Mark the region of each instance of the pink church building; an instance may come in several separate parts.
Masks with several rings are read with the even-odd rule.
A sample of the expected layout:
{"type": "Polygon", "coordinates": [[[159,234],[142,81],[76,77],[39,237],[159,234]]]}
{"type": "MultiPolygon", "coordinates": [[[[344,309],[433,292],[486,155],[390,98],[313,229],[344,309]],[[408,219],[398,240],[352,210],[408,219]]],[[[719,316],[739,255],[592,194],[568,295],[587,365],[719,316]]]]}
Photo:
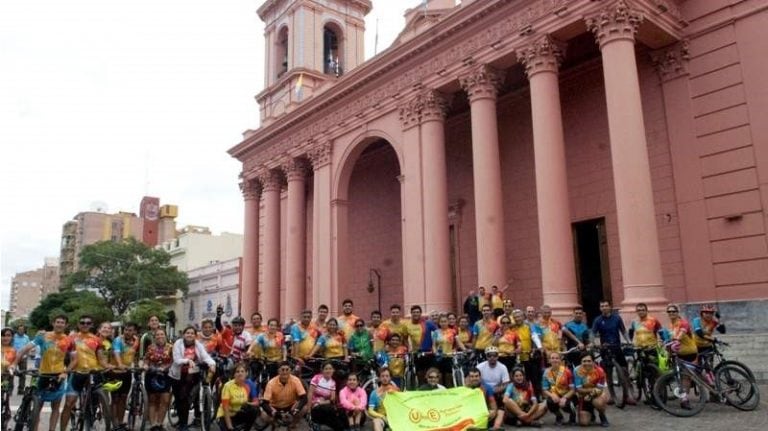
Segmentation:
{"type": "Polygon", "coordinates": [[[345,297],[353,300],[358,315],[400,303],[406,312],[415,303],[428,310],[460,310],[465,296],[479,286],[504,288],[516,306],[549,304],[561,316],[580,303],[594,316],[602,298],[629,312],[640,301],[657,311],[672,301],[691,307],[717,302],[725,314],[752,316],[752,328],[768,328],[766,313],[768,290],[768,0],[461,0],[431,0],[406,12],[406,25],[392,46],[365,62],[363,55],[364,18],[373,8],[371,0],[266,0],[257,12],[266,25],[266,87],[258,96],[262,124],[228,152],[242,162],[241,185],[245,202],[245,240],[242,275],[242,315],[259,310],[267,317],[297,317],[302,309],[326,304],[336,313],[345,297]]]}

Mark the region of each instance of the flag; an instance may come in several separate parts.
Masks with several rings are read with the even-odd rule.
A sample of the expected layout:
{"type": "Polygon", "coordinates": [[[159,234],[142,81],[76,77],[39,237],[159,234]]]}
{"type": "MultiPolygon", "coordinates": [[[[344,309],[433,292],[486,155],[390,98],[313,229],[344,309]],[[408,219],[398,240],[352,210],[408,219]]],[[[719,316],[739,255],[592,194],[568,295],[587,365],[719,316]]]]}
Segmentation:
{"type": "Polygon", "coordinates": [[[469,429],[486,429],[488,419],[488,411],[482,390],[463,387],[459,387],[446,390],[395,392],[388,393],[384,400],[384,404],[390,428],[394,431],[463,431],[469,429]]]}
{"type": "Polygon", "coordinates": [[[303,73],[301,73],[296,83],[295,88],[295,96],[298,101],[301,101],[303,94],[303,73]]]}

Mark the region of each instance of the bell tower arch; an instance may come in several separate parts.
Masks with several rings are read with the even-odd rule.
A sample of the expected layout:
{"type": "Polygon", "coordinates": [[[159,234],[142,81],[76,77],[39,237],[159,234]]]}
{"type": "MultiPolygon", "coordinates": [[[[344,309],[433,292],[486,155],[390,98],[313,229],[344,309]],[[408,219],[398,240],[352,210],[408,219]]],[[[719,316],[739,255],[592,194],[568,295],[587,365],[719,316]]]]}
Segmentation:
{"type": "Polygon", "coordinates": [[[373,9],[371,0],[268,0],[256,11],[265,25],[266,60],[265,65],[265,88],[257,97],[260,107],[262,125],[269,124],[280,116],[293,110],[300,103],[316,94],[364,61],[364,17],[373,9]]]}

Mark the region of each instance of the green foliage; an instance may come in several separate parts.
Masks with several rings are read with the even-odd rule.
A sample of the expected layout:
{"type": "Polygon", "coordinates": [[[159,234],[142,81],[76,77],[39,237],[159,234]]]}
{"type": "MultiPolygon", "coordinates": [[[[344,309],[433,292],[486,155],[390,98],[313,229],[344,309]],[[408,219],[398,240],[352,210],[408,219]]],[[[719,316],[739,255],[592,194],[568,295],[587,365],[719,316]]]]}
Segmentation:
{"type": "Polygon", "coordinates": [[[29,319],[21,318],[17,318],[19,319],[15,319],[11,320],[7,326],[14,329],[21,325],[25,326],[27,335],[28,334],[33,333],[34,327],[31,326],[29,321],[27,320],[29,319]]]}
{"type": "Polygon", "coordinates": [[[152,315],[156,315],[162,320],[166,313],[164,305],[158,301],[151,299],[142,299],[131,307],[128,313],[128,317],[126,321],[135,322],[141,326],[145,326],[152,315]]]}
{"type": "Polygon", "coordinates": [[[91,315],[97,324],[101,322],[114,320],[114,315],[105,300],[95,293],[91,291],[83,291],[71,289],[65,289],[59,292],[48,295],[32,312],[29,319],[30,325],[38,329],[42,329],[51,330],[51,320],[55,315],[64,314],[69,318],[70,326],[74,327],[79,318],[84,315],[91,315]]]}
{"type": "Polygon", "coordinates": [[[82,250],[79,257],[79,270],[71,275],[65,282],[66,288],[90,289],[102,296],[115,315],[122,316],[139,300],[174,295],[179,291],[186,295],[188,281],[185,273],[178,271],[176,267],[170,265],[170,255],[165,251],[151,248],[132,238],[122,242],[105,241],[86,246],[82,250]]]}

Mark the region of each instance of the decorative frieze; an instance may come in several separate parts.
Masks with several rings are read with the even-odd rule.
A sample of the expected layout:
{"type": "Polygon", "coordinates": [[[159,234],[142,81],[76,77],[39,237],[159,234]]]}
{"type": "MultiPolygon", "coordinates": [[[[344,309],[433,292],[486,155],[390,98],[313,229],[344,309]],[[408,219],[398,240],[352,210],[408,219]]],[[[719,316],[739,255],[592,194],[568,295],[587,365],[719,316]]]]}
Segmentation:
{"type": "Polygon", "coordinates": [[[469,72],[459,77],[460,85],[468,95],[470,102],[477,99],[486,98],[491,98],[495,99],[499,90],[503,84],[504,76],[503,72],[499,71],[488,65],[482,64],[471,67],[469,72]]]}
{"type": "Polygon", "coordinates": [[[518,60],[524,67],[529,80],[534,74],[541,72],[550,72],[557,73],[565,53],[565,44],[554,39],[548,35],[544,35],[535,40],[534,42],[521,48],[516,51],[518,60]]]}
{"type": "Polygon", "coordinates": [[[418,125],[420,121],[420,115],[423,102],[419,96],[413,96],[401,102],[398,109],[399,117],[403,130],[406,130],[418,125]]]}
{"type": "Polygon", "coordinates": [[[261,194],[261,185],[259,181],[248,179],[243,179],[239,184],[242,193],[245,200],[258,200],[261,194]]]}
{"type": "Polygon", "coordinates": [[[651,53],[651,59],[662,81],[668,81],[688,74],[687,68],[689,57],[689,45],[687,40],[683,40],[670,47],[658,50],[651,53]]]}
{"type": "Polygon", "coordinates": [[[595,36],[597,41],[601,48],[606,44],[612,41],[624,39],[625,40],[635,41],[635,36],[639,26],[644,21],[644,16],[641,11],[631,8],[628,4],[626,0],[620,0],[611,5],[606,7],[596,15],[586,18],[586,23],[587,27],[595,36]]]}

